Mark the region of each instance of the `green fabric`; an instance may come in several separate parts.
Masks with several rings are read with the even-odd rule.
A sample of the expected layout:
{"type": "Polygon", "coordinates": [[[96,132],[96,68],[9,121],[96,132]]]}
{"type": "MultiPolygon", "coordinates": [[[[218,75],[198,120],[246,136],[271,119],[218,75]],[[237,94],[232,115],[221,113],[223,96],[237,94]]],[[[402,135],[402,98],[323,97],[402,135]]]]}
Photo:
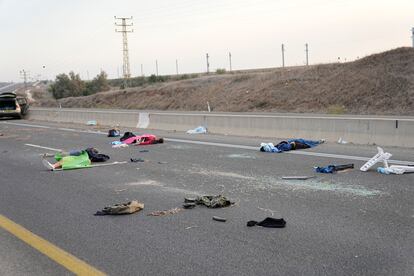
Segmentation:
{"type": "Polygon", "coordinates": [[[198,197],[195,199],[195,203],[200,205],[204,205],[208,207],[209,208],[218,208],[227,207],[233,204],[229,199],[224,196],[220,195],[215,195],[213,196],[204,196],[198,197]]]}
{"type": "Polygon", "coordinates": [[[58,154],[54,155],[56,160],[61,162],[62,164],[62,168],[63,170],[67,170],[83,168],[90,167],[91,163],[89,156],[86,151],[82,151],[82,153],[78,156],[66,156],[62,157],[62,155],[58,153],[58,154]]]}

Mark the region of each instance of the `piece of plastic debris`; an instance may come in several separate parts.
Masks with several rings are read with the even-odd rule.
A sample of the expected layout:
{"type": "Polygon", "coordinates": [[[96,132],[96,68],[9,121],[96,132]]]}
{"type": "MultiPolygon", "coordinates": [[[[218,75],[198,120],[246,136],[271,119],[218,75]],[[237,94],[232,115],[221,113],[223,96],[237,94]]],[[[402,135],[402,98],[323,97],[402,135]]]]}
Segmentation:
{"type": "Polygon", "coordinates": [[[360,169],[362,171],[367,171],[373,166],[377,163],[382,161],[384,163],[384,167],[387,168],[388,166],[388,159],[393,155],[384,151],[382,148],[378,147],[377,146],[378,153],[363,165],[360,169]]]}
{"type": "Polygon", "coordinates": [[[282,179],[287,180],[305,180],[316,177],[314,176],[283,176],[282,179]]]}
{"type": "Polygon", "coordinates": [[[131,158],[130,161],[133,162],[145,162],[145,160],[141,158],[131,158]]]}
{"type": "Polygon", "coordinates": [[[149,150],[141,150],[138,152],[144,153],[149,152],[149,150]]]}
{"type": "Polygon", "coordinates": [[[396,165],[392,165],[388,167],[379,167],[377,168],[377,172],[384,174],[395,174],[400,175],[406,173],[414,173],[414,166],[408,166],[396,165]]]}
{"type": "Polygon", "coordinates": [[[149,216],[162,216],[171,214],[175,214],[183,210],[180,208],[172,208],[174,209],[166,210],[158,211],[154,211],[146,215],[149,216]]]}
{"type": "Polygon", "coordinates": [[[90,126],[96,126],[97,125],[97,121],[95,120],[89,120],[88,122],[87,120],[87,125],[90,126]]]}
{"type": "Polygon", "coordinates": [[[339,144],[348,144],[348,143],[345,139],[344,141],[342,137],[340,137],[337,142],[339,144]]]}
{"type": "Polygon", "coordinates": [[[117,145],[124,144],[120,141],[114,141],[110,143],[113,145],[117,145]]]}
{"type": "Polygon", "coordinates": [[[168,164],[168,162],[160,161],[158,161],[158,164],[168,164]]]}
{"type": "Polygon", "coordinates": [[[225,218],[220,217],[216,216],[213,216],[212,219],[216,221],[222,222],[226,222],[227,219],[225,218]]]}
{"type": "Polygon", "coordinates": [[[207,129],[204,126],[200,126],[194,129],[189,130],[185,133],[190,134],[203,134],[207,133],[207,129]]]}
{"type": "Polygon", "coordinates": [[[187,230],[193,228],[197,228],[200,226],[189,226],[185,228],[187,230]]]}
{"type": "Polygon", "coordinates": [[[118,144],[112,145],[112,148],[124,148],[129,146],[126,144],[120,143],[122,144],[118,144]]]}

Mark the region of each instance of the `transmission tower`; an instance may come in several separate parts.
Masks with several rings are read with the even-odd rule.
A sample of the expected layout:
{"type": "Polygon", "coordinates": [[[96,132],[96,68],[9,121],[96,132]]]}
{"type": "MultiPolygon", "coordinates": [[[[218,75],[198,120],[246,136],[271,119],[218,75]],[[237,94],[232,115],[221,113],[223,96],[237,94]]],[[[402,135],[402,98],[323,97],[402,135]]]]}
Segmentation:
{"type": "Polygon", "coordinates": [[[133,18],[132,16],[127,18],[128,17],[118,17],[114,16],[115,20],[121,20],[121,23],[115,22],[115,25],[121,27],[121,30],[115,29],[116,32],[120,32],[122,33],[123,41],[123,72],[124,84],[125,88],[127,85],[127,81],[130,77],[131,76],[130,72],[129,55],[127,33],[133,32],[133,29],[129,30],[128,29],[127,27],[133,26],[133,23],[127,23],[127,20],[132,20],[133,18]]]}
{"type": "Polygon", "coordinates": [[[27,81],[29,77],[30,72],[27,71],[23,69],[23,70],[20,71],[21,78],[23,79],[24,83],[25,90],[27,87],[27,81]]]}

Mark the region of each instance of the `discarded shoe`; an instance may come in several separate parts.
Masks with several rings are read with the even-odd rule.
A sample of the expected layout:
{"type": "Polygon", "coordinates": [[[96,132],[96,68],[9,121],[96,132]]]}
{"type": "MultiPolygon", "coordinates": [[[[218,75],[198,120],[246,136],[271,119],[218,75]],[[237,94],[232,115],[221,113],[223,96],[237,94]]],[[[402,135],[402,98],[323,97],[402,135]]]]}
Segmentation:
{"type": "Polygon", "coordinates": [[[268,228],[283,228],[286,226],[286,222],[283,218],[279,219],[271,218],[272,217],[267,217],[267,218],[260,222],[254,221],[248,221],[247,224],[248,227],[257,226],[255,225],[260,226],[268,228]]]}

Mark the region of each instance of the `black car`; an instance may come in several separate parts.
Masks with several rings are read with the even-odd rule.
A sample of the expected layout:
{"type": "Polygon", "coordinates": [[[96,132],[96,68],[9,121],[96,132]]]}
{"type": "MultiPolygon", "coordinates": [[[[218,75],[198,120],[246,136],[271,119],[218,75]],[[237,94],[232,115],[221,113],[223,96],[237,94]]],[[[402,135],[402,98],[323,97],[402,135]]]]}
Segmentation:
{"type": "Polygon", "coordinates": [[[27,99],[24,97],[17,96],[15,93],[11,92],[5,92],[0,94],[0,117],[10,117],[17,118],[21,119],[22,118],[27,114],[29,106],[27,99]]]}

